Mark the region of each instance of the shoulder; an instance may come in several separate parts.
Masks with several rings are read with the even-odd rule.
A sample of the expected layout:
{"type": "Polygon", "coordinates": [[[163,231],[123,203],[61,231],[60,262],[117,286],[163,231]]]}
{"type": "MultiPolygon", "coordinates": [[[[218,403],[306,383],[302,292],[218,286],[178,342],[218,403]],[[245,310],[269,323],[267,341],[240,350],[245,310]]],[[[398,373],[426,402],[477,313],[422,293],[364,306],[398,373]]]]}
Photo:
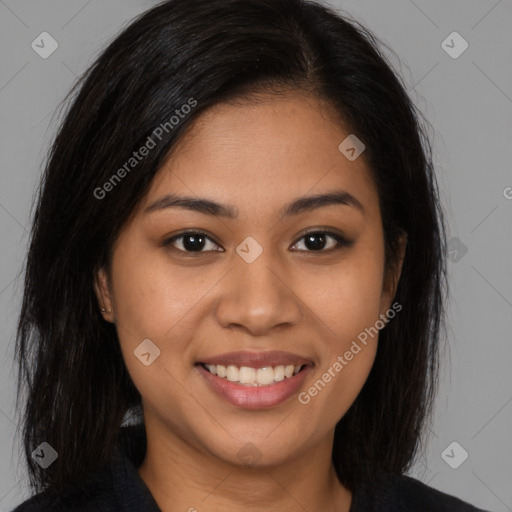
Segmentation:
{"type": "Polygon", "coordinates": [[[402,475],[402,476],[392,475],[389,480],[388,499],[389,506],[388,511],[406,511],[429,512],[433,511],[440,512],[484,512],[484,511],[454,496],[444,493],[425,484],[414,478],[402,475]]]}
{"type": "Polygon", "coordinates": [[[86,480],[80,484],[60,493],[44,491],[31,497],[16,507],[12,512],[85,512],[100,511],[105,512],[117,510],[111,476],[108,471],[100,471],[93,477],[86,480]]]}
{"type": "Polygon", "coordinates": [[[137,469],[144,457],[146,438],[143,424],[130,427],[121,427],[119,442],[108,463],[94,473],[73,485],[69,485],[65,491],[58,492],[48,489],[28,499],[11,512],[106,512],[122,510],[130,510],[159,512],[158,506],[146,485],[139,475],[137,469]]]}
{"type": "Polygon", "coordinates": [[[423,483],[418,480],[408,476],[389,473],[377,470],[371,480],[361,483],[355,490],[350,512],[486,512],[454,496],[446,494],[423,483]]]}

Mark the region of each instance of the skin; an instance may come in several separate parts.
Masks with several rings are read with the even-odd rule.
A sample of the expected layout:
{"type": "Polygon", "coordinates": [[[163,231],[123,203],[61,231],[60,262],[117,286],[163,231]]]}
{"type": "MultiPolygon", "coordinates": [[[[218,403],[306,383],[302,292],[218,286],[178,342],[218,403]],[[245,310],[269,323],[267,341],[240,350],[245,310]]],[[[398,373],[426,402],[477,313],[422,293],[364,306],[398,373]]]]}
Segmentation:
{"type": "Polygon", "coordinates": [[[95,287],[100,306],[108,309],[103,318],[116,324],[125,363],[142,399],[148,441],[146,458],[138,470],[162,511],[260,511],[349,510],[352,494],[337,479],[330,459],[335,425],[353,403],[368,376],[375,357],[378,339],[371,340],[306,406],[299,402],[296,395],[277,406],[254,411],[235,407],[213,392],[194,364],[207,357],[237,350],[284,350],[307,357],[315,365],[299,391],[306,391],[342,355],[365,328],[373,325],[390,307],[401,268],[385,274],[383,233],[377,191],[363,156],[350,162],[337,147],[350,134],[328,104],[294,91],[283,96],[259,95],[258,100],[216,105],[204,113],[192,124],[155,177],[147,195],[125,225],[114,246],[111,275],[101,268],[96,275],[95,287]],[[237,208],[238,218],[228,219],[174,207],[144,214],[146,206],[169,193],[202,197],[237,208]],[[280,219],[277,212],[286,204],[298,198],[342,189],[357,198],[365,211],[349,205],[332,205],[280,219]],[[303,232],[312,228],[328,228],[354,242],[351,246],[329,251],[337,242],[328,236],[323,249],[315,251],[307,247],[303,232]],[[210,238],[200,253],[186,253],[183,238],[164,248],[161,242],[188,229],[204,231],[210,238]],[[160,350],[160,356],[147,367],[132,354],[143,339],[150,339],[160,350]],[[250,235],[264,250],[250,265],[235,252],[238,245],[250,235]],[[248,442],[255,446],[260,458],[254,465],[248,466],[236,455],[248,442]]]}

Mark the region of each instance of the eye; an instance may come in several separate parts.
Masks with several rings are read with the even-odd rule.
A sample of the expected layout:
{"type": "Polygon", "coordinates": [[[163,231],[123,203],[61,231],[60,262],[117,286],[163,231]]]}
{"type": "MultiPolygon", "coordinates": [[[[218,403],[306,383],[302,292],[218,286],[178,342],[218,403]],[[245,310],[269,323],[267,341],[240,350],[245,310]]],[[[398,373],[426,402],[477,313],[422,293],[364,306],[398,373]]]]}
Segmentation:
{"type": "Polygon", "coordinates": [[[328,252],[352,245],[352,243],[347,240],[340,234],[328,231],[316,230],[307,233],[301,237],[298,242],[295,243],[294,248],[302,243],[309,252],[328,252]],[[328,239],[332,239],[330,243],[328,243],[328,239]],[[304,240],[304,242],[300,241],[304,240]]]}
{"type": "Polygon", "coordinates": [[[163,242],[163,246],[173,245],[178,251],[190,253],[198,253],[212,251],[219,251],[219,249],[211,248],[216,246],[219,247],[216,243],[203,232],[189,231],[173,237],[163,242]],[[174,245],[177,242],[183,248],[179,248],[174,245]],[[208,248],[208,242],[212,243],[208,248]]]}

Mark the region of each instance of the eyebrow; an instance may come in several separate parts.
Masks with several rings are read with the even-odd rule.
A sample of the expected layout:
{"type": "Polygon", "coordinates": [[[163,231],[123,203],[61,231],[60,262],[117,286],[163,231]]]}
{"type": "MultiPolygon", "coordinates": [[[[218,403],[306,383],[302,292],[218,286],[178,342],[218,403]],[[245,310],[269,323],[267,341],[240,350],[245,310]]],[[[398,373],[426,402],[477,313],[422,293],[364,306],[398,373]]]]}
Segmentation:
{"type": "MultiPolygon", "coordinates": [[[[211,200],[204,198],[181,196],[174,194],[169,194],[162,197],[151,204],[144,210],[144,214],[163,210],[169,208],[182,208],[204,214],[232,219],[236,219],[238,215],[238,211],[234,206],[221,204],[211,200]]],[[[341,190],[328,193],[301,197],[284,206],[279,213],[279,217],[286,216],[295,215],[322,207],[334,205],[341,205],[353,207],[364,213],[364,209],[360,201],[350,193],[341,190]]]]}

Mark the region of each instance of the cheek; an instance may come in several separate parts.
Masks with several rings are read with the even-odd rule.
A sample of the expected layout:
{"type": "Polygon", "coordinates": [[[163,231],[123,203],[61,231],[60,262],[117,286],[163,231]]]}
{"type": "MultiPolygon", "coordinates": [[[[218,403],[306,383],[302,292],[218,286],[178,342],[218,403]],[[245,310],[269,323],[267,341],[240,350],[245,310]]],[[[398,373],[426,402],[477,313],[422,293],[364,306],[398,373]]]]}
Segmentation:
{"type": "Polygon", "coordinates": [[[190,334],[197,328],[196,305],[209,287],[194,286],[194,282],[180,274],[171,275],[165,265],[156,258],[148,259],[132,250],[129,254],[118,253],[113,278],[115,285],[114,289],[117,331],[123,356],[128,372],[144,403],[166,423],[174,425],[175,430],[182,430],[183,426],[178,419],[198,414],[190,400],[183,399],[185,392],[183,384],[190,369],[184,362],[190,359],[186,356],[190,341],[190,334]]]}
{"type": "Polygon", "coordinates": [[[146,391],[153,392],[159,380],[168,389],[179,370],[179,362],[183,361],[181,353],[187,341],[179,334],[192,328],[187,313],[198,299],[198,290],[186,284],[179,276],[171,277],[160,258],[151,257],[135,244],[124,243],[114,254],[113,270],[115,322],[125,363],[134,383],[144,397],[146,391]],[[168,341],[171,336],[173,340],[172,351],[168,341]]]}
{"type": "Polygon", "coordinates": [[[321,418],[322,423],[335,424],[346,412],[358,396],[371,370],[377,351],[378,333],[374,328],[379,319],[383,272],[383,255],[378,251],[365,250],[354,254],[341,265],[339,272],[317,275],[314,288],[309,289],[309,305],[321,320],[322,328],[322,341],[321,366],[316,372],[305,391],[299,398],[299,402],[309,409],[313,417],[321,418]]]}
{"type": "Polygon", "coordinates": [[[116,323],[132,338],[141,340],[147,338],[163,341],[170,335],[174,335],[186,320],[187,315],[200,300],[208,288],[207,283],[202,283],[196,271],[194,276],[192,272],[177,272],[171,268],[163,252],[156,254],[141,248],[138,252],[133,245],[130,251],[119,250],[115,255],[113,275],[116,317],[116,323]]]}
{"type": "Polygon", "coordinates": [[[302,284],[297,281],[297,288],[301,290],[300,295],[326,328],[324,332],[332,340],[328,345],[330,352],[335,350],[339,353],[366,328],[372,326],[379,319],[382,292],[383,264],[380,254],[365,250],[359,250],[338,265],[336,270],[326,269],[320,273],[317,269],[312,269],[309,278],[302,277],[302,284]],[[306,282],[315,284],[306,286],[306,282]]]}

